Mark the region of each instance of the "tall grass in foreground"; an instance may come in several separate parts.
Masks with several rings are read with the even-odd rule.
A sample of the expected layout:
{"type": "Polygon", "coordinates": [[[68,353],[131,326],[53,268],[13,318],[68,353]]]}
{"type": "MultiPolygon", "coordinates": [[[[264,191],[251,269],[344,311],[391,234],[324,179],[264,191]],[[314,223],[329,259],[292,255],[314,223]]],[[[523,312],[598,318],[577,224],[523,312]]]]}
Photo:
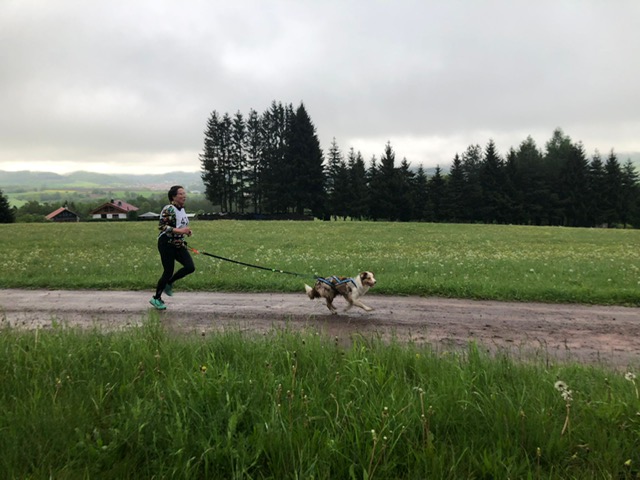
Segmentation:
{"type": "MultiPolygon", "coordinates": [[[[373,270],[379,282],[372,293],[531,301],[640,305],[640,230],[584,229],[576,228],[372,222],[193,221],[194,236],[188,242],[198,249],[244,262],[309,275],[304,278],[245,267],[203,256],[195,257],[197,271],[176,287],[191,290],[300,292],[304,281],[311,282],[311,276],[354,275],[363,270],[373,270]]],[[[0,238],[0,286],[20,288],[153,289],[161,271],[156,245],[156,222],[110,222],[67,224],[12,224],[3,226],[0,238]]]]}
{"type": "Polygon", "coordinates": [[[265,336],[247,336],[236,332],[194,338],[167,335],[153,314],[143,327],[121,332],[83,332],[58,326],[50,331],[25,332],[5,328],[0,334],[0,469],[4,478],[268,478],[276,479],[497,478],[635,478],[639,473],[640,404],[635,378],[591,367],[520,362],[507,356],[490,358],[471,344],[462,354],[441,354],[426,347],[354,338],[350,347],[312,332],[297,333],[277,331],[265,336]]]}

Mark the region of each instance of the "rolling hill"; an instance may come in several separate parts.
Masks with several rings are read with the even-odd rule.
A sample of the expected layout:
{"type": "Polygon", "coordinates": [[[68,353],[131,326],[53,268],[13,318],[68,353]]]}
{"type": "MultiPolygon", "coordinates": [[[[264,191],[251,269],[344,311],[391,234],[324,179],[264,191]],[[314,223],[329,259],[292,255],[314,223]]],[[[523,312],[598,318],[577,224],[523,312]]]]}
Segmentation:
{"type": "Polygon", "coordinates": [[[141,175],[125,174],[106,174],[84,171],[79,171],[63,175],[50,172],[24,171],[9,172],[0,170],[0,188],[11,190],[18,189],[29,190],[47,188],[112,188],[123,189],[152,188],[163,189],[176,184],[180,184],[191,190],[204,190],[200,172],[172,172],[164,174],[145,174],[141,175]]]}

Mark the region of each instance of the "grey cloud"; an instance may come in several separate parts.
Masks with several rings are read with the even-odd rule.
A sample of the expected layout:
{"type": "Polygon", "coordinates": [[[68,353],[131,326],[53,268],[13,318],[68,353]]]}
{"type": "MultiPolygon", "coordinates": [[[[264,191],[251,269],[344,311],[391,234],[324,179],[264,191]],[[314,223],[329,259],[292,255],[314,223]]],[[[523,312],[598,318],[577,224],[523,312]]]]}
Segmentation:
{"type": "Polygon", "coordinates": [[[133,152],[152,163],[161,155],[169,159],[191,151],[185,159],[195,168],[208,113],[265,110],[272,100],[306,104],[325,150],[334,136],[345,151],[355,139],[398,142],[396,150],[416,152],[410,162],[427,162],[437,147],[445,158],[451,158],[462,142],[489,140],[484,135],[521,140],[523,132],[549,135],[559,125],[573,138],[605,151],[617,144],[640,150],[640,142],[627,134],[640,124],[636,89],[639,73],[635,54],[640,48],[636,25],[640,3],[633,1],[452,2],[336,0],[321,2],[290,2],[286,1],[186,2],[161,1],[97,3],[59,0],[55,2],[10,1],[0,4],[0,53],[4,61],[0,84],[0,168],[12,158],[40,160],[45,149],[47,159],[77,159],[117,157],[133,152]],[[438,145],[420,150],[431,139],[438,139],[438,145]]]}

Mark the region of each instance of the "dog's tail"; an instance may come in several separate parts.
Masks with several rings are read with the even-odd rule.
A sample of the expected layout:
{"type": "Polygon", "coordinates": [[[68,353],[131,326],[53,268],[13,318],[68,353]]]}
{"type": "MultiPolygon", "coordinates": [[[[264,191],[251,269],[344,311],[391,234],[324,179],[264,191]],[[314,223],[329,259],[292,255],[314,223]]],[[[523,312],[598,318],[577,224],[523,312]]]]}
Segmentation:
{"type": "Polygon", "coordinates": [[[316,298],[319,298],[319,295],[317,291],[311,287],[309,285],[305,284],[305,290],[308,297],[312,300],[316,298]]]}

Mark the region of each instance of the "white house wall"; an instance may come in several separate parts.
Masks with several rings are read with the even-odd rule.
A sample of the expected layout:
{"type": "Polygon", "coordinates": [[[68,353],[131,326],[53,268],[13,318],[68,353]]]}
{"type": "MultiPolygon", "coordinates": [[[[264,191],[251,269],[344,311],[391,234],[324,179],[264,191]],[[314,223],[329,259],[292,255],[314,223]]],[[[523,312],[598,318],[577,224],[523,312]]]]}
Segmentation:
{"type": "Polygon", "coordinates": [[[92,218],[95,219],[109,219],[126,220],[127,216],[126,214],[108,214],[107,213],[105,217],[102,217],[102,214],[94,214],[92,218]],[[115,218],[114,215],[119,215],[115,218]]]}

